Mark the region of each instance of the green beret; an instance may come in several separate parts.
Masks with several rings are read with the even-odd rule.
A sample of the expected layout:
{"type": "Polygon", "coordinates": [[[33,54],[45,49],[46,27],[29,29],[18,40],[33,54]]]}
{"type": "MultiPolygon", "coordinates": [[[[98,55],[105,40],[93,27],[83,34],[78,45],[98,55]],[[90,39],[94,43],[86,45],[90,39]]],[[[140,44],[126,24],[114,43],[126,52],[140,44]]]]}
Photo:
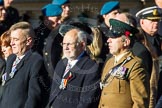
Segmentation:
{"type": "Polygon", "coordinates": [[[71,2],[68,0],[53,0],[52,3],[52,4],[63,5],[71,2]]]}
{"type": "Polygon", "coordinates": [[[109,20],[110,24],[110,29],[108,35],[108,37],[115,38],[119,37],[123,35],[124,35],[131,38],[132,37],[134,37],[134,33],[135,34],[139,32],[138,29],[134,28],[136,27],[131,26],[128,24],[118,20],[114,19],[111,19],[109,20]]]}
{"type": "Polygon", "coordinates": [[[101,9],[100,14],[100,15],[104,15],[111,12],[112,11],[120,8],[119,3],[120,5],[119,1],[108,1],[110,2],[106,2],[101,9]]]}
{"type": "Polygon", "coordinates": [[[50,4],[46,5],[42,8],[42,14],[45,16],[49,16],[47,17],[52,16],[60,16],[62,12],[62,9],[60,5],[50,4]]]}
{"type": "Polygon", "coordinates": [[[161,9],[156,6],[151,7],[145,8],[136,13],[136,17],[140,19],[144,19],[155,20],[160,20],[161,19],[162,11],[161,9]]]}

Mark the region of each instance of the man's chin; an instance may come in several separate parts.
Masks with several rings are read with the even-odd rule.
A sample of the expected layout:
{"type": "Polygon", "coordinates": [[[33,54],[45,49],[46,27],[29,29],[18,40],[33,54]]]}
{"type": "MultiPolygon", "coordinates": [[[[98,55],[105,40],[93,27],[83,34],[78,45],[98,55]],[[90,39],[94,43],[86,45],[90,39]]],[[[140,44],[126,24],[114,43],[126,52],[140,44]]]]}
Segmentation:
{"type": "Polygon", "coordinates": [[[74,57],[64,56],[69,60],[74,60],[74,57]]]}

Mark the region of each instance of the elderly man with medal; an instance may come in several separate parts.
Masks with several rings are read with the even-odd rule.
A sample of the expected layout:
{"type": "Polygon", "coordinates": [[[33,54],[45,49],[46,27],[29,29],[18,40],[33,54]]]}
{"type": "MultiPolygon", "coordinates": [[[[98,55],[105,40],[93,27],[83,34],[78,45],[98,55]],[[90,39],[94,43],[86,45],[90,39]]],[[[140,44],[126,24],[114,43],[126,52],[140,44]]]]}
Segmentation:
{"type": "Polygon", "coordinates": [[[93,60],[90,57],[86,52],[87,38],[89,35],[87,32],[76,26],[70,25],[66,24],[68,25],[61,25],[59,32],[64,35],[62,44],[63,48],[63,59],[60,60],[57,64],[54,72],[52,85],[51,89],[50,98],[48,104],[46,108],[97,108],[98,106],[99,101],[100,97],[100,91],[101,91],[99,87],[100,77],[100,73],[98,64],[93,60]]]}
{"type": "Polygon", "coordinates": [[[135,39],[135,34],[139,32],[138,31],[135,27],[133,27],[128,24],[123,22],[116,19],[110,19],[110,31],[108,35],[109,37],[107,41],[110,52],[113,55],[108,61],[107,60],[103,69],[100,85],[100,87],[102,90],[100,101],[98,108],[147,108],[149,105],[149,79],[148,74],[143,67],[141,60],[141,59],[133,55],[133,54],[130,50],[133,44],[135,39]]]}

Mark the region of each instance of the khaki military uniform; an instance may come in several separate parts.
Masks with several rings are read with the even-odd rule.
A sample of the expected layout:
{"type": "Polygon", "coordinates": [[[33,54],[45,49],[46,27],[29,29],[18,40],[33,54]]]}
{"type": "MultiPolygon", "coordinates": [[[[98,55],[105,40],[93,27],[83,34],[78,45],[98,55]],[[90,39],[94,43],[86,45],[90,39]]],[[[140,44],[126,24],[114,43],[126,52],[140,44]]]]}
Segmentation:
{"type": "Polygon", "coordinates": [[[101,80],[103,81],[107,73],[110,72],[111,69],[117,66],[119,67],[124,62],[125,62],[122,67],[125,67],[123,68],[127,70],[125,71],[123,71],[124,76],[120,78],[115,76],[109,84],[102,88],[102,92],[100,102],[98,108],[148,108],[149,104],[149,83],[148,74],[144,69],[141,64],[141,60],[138,58],[134,56],[133,56],[131,52],[130,52],[125,55],[114,65],[115,59],[114,57],[110,58],[105,65],[105,67],[104,67],[101,80]],[[126,61],[127,57],[131,57],[131,59],[126,61]]]}

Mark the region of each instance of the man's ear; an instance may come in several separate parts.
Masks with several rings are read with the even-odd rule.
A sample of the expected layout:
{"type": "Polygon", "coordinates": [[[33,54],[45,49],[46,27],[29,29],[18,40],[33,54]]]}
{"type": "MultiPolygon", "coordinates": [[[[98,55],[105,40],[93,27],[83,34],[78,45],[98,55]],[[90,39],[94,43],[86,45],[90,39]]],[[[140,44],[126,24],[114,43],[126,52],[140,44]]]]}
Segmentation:
{"type": "Polygon", "coordinates": [[[106,15],[103,15],[103,18],[106,18],[106,15]]]}
{"type": "Polygon", "coordinates": [[[139,19],[141,20],[139,22],[141,26],[143,23],[143,19],[139,19]]]}
{"type": "Polygon", "coordinates": [[[124,45],[125,47],[130,45],[130,39],[126,38],[124,42],[124,45]]]}
{"type": "Polygon", "coordinates": [[[28,37],[26,43],[26,45],[31,45],[32,41],[32,38],[30,37],[28,37]]]}

